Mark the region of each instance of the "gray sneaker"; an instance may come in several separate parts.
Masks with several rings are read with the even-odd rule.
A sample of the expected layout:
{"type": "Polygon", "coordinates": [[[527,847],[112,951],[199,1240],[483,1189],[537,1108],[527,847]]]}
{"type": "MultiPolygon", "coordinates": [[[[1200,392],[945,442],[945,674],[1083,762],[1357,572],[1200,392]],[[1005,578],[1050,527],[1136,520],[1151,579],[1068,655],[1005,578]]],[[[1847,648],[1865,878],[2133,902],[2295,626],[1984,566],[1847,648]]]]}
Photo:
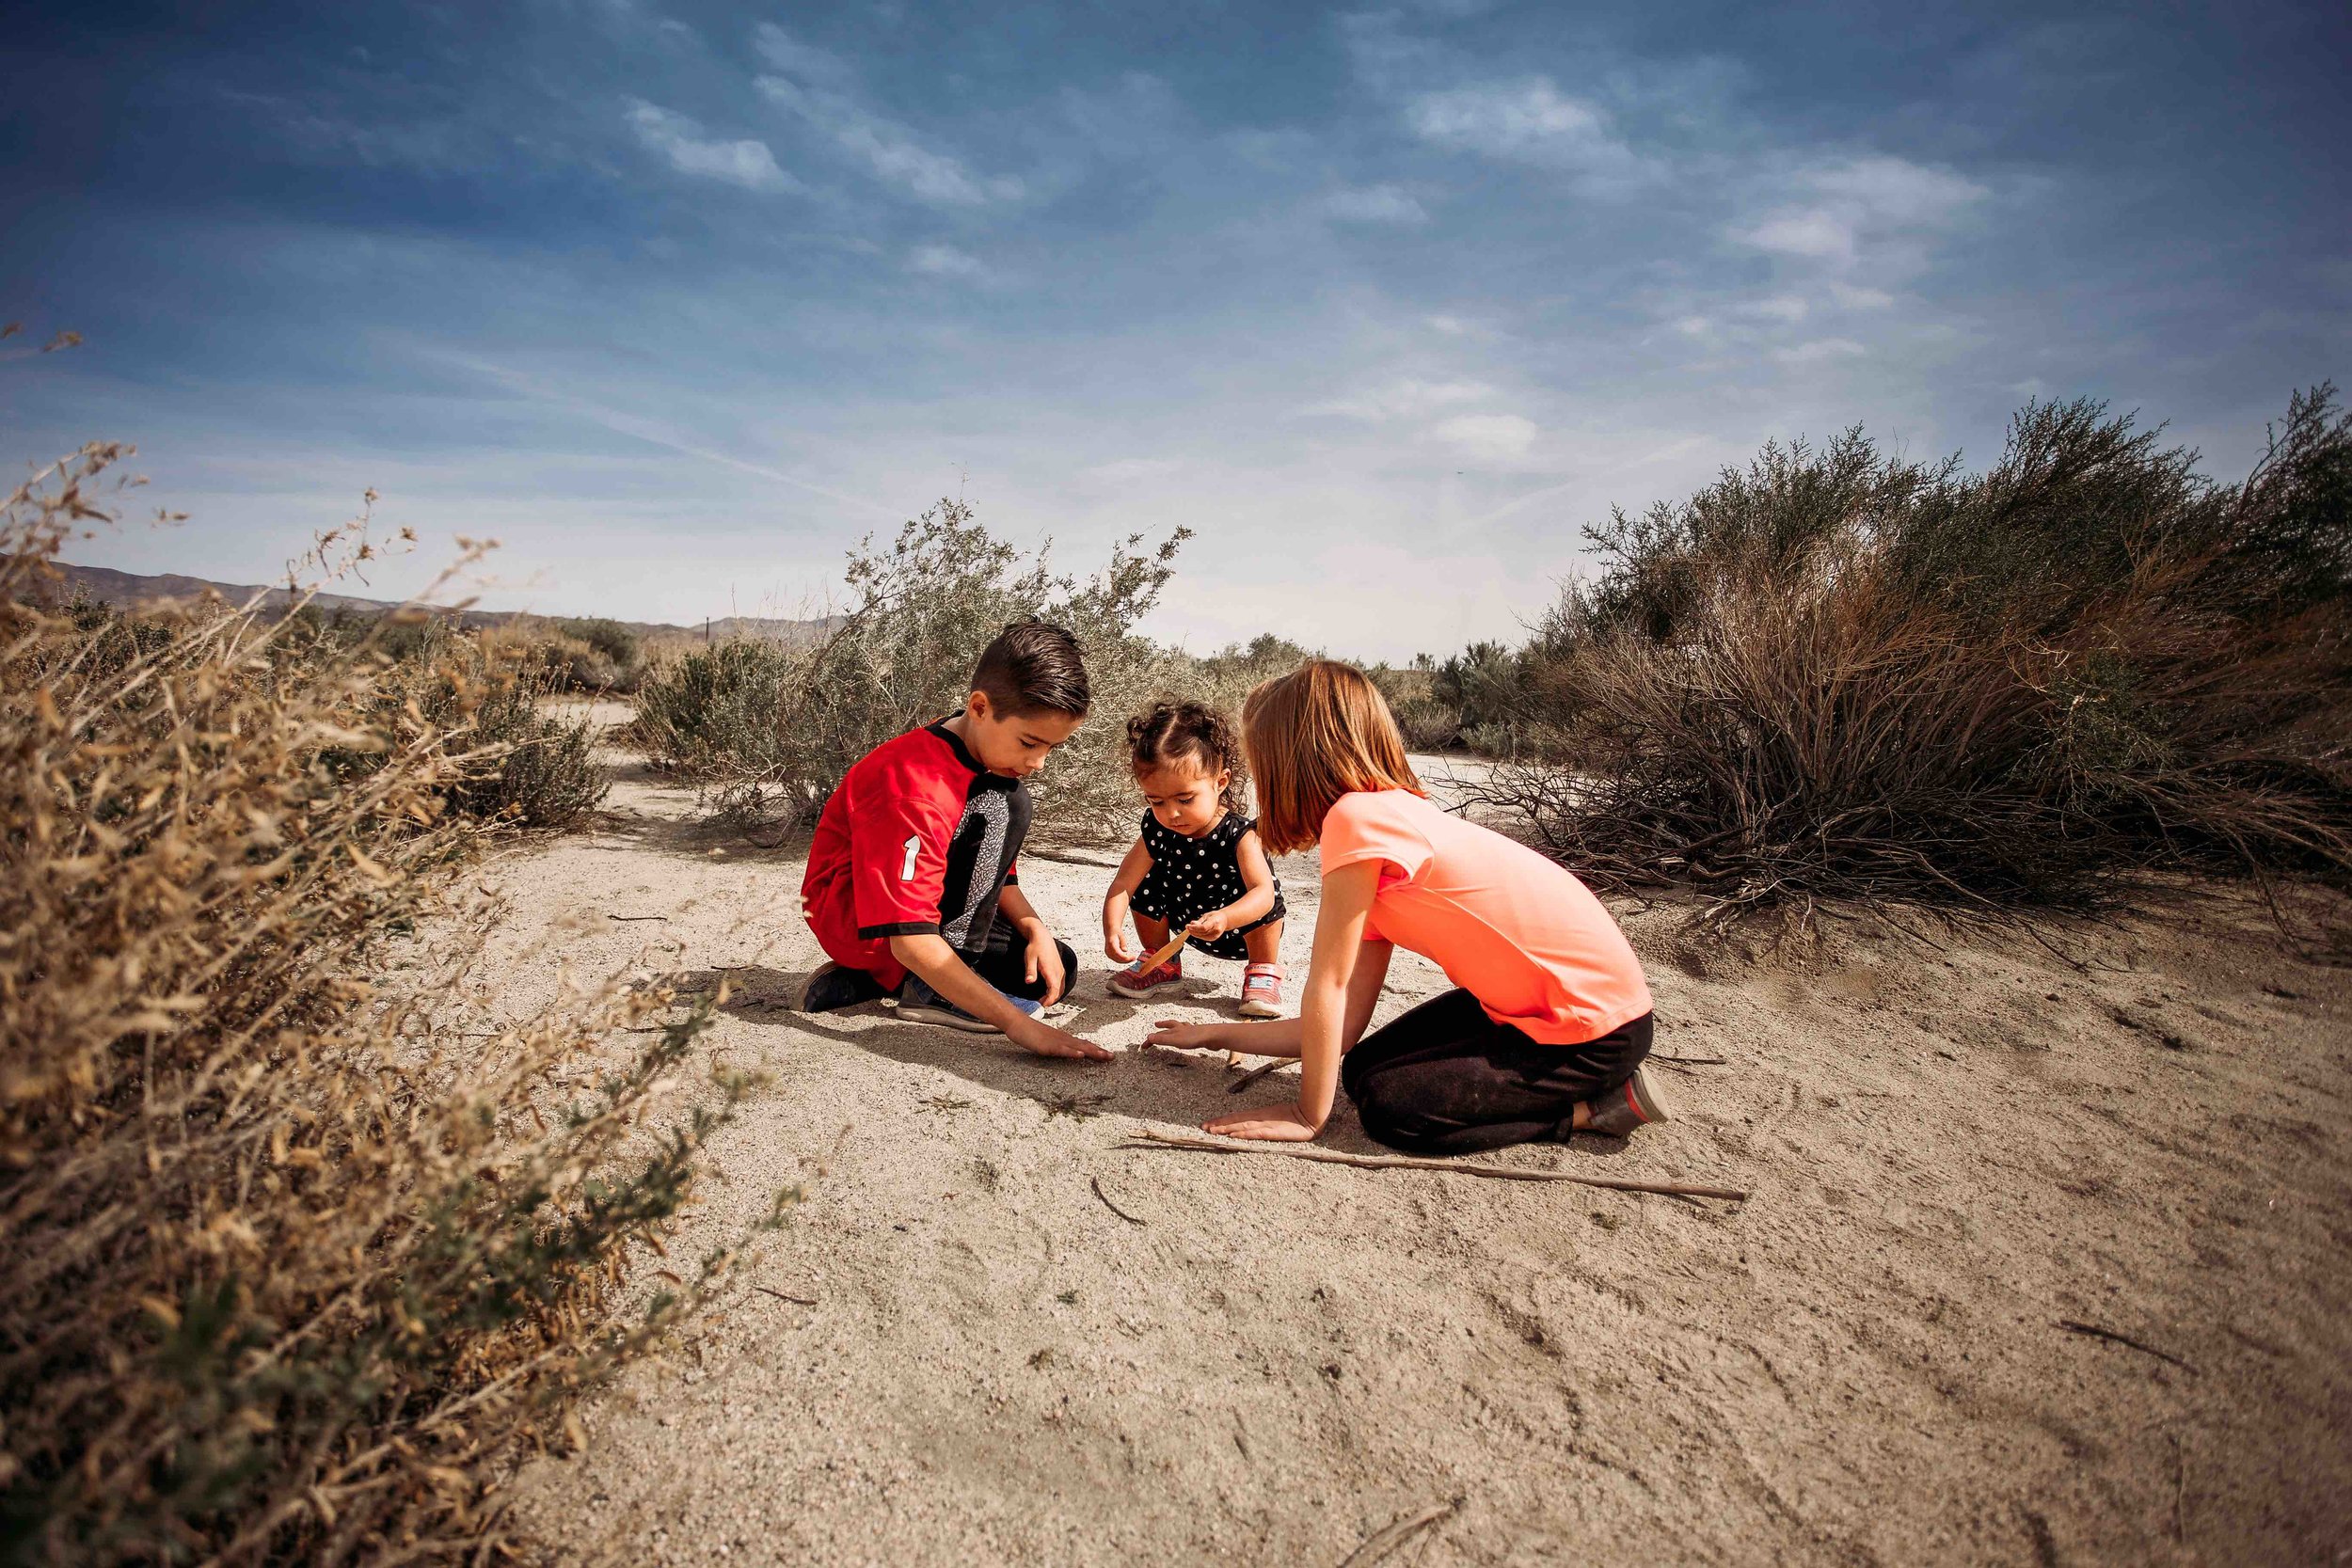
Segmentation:
{"type": "MultiPolygon", "coordinates": [[[[929,1023],[977,1034],[1002,1034],[998,1026],[972,1015],[946,999],[917,975],[909,974],[898,992],[898,1017],[906,1022],[929,1023]]],[[[998,992],[1013,1007],[1033,1018],[1042,1011],[1042,1003],[998,992]]]]}
{"type": "Polygon", "coordinates": [[[1668,1106],[1645,1070],[1639,1068],[1625,1084],[1587,1102],[1591,1109],[1591,1121],[1584,1130],[1621,1137],[1629,1135],[1639,1126],[1672,1119],[1668,1106]]]}

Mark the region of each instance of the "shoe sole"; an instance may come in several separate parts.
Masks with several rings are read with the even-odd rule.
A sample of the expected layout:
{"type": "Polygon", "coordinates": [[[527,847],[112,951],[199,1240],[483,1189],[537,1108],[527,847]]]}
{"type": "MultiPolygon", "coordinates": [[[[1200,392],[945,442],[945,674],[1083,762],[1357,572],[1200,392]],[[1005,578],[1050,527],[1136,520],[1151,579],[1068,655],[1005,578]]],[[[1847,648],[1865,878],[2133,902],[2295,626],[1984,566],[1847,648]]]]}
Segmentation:
{"type": "Polygon", "coordinates": [[[1638,1069],[1627,1082],[1593,1102],[1594,1112],[1589,1131],[1620,1137],[1628,1136],[1640,1127],[1672,1120],[1669,1105],[1644,1070],[1638,1069]]]}
{"type": "Polygon", "coordinates": [[[1657,1085],[1643,1069],[1637,1069],[1626,1086],[1629,1098],[1645,1123],[1659,1123],[1673,1119],[1671,1108],[1666,1098],[1660,1093],[1657,1085]]]}
{"type": "Polygon", "coordinates": [[[901,1003],[897,1009],[898,1017],[904,1022],[933,1024],[968,1033],[996,1035],[1003,1033],[998,1026],[959,1011],[950,1011],[927,1004],[901,1003]]]}
{"type": "Polygon", "coordinates": [[[1244,1000],[1238,1007],[1239,1015],[1246,1018],[1265,1020],[1278,1019],[1284,1016],[1279,1004],[1256,1000],[1244,1000]]]}

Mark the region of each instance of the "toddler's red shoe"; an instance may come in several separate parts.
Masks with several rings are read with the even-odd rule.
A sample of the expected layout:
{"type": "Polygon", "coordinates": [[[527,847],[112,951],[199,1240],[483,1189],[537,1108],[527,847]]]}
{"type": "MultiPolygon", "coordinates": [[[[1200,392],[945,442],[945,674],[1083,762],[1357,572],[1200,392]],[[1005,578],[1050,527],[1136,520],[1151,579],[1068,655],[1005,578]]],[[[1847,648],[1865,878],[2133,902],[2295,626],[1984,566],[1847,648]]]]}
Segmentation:
{"type": "Polygon", "coordinates": [[[1274,1019],[1281,1017],[1281,988],[1283,971],[1280,965],[1251,963],[1245,970],[1239,1011],[1242,1016],[1256,1019],[1274,1019]]]}
{"type": "Polygon", "coordinates": [[[1147,972],[1140,969],[1143,959],[1139,958],[1126,968],[1110,976],[1107,983],[1110,989],[1119,994],[1133,998],[1145,997],[1155,988],[1181,980],[1181,956],[1147,972]]]}

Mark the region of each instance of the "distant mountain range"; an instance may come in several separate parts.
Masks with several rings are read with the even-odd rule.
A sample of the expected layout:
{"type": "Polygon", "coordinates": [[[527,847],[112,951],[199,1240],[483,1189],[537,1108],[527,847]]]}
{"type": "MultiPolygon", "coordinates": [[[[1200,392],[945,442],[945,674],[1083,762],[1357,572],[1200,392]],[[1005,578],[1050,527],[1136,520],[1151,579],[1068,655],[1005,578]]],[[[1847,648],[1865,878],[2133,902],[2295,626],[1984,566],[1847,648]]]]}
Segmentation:
{"type": "MultiPolygon", "coordinates": [[[[142,575],[107,568],[56,562],[69,592],[78,590],[96,601],[125,609],[165,602],[195,599],[212,592],[235,604],[262,594],[265,608],[278,608],[292,602],[287,589],[225,583],[174,574],[142,575]]],[[[791,619],[730,616],[690,626],[660,623],[620,622],[640,637],[665,641],[757,639],[795,641],[816,637],[841,622],[838,615],[811,619],[791,619]]],[[[361,614],[377,614],[399,607],[395,602],[320,592],[310,602],[324,612],[341,610],[361,614]]],[[[537,613],[471,610],[445,611],[469,627],[506,625],[512,621],[561,619],[537,613]]]]}

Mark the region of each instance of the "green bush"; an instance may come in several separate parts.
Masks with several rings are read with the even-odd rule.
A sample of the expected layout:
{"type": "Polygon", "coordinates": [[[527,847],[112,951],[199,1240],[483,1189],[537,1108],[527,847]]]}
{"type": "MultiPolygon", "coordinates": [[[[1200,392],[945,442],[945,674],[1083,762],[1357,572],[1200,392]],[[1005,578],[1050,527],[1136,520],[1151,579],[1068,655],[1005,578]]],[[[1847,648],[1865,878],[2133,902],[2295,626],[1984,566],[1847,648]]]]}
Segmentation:
{"type": "Polygon", "coordinates": [[[850,555],[847,576],[853,606],[831,635],[808,647],[741,641],[687,654],[650,673],[640,689],[638,736],[656,759],[705,785],[715,811],[738,820],[810,823],[850,764],[886,738],[961,708],[979,651],[1008,624],[1036,616],[1070,628],[1084,652],[1094,694],[1091,719],[1033,783],[1041,832],[1075,837],[1118,831],[1134,816],[1134,792],[1123,754],[1122,719],[1159,693],[1176,689],[1187,664],[1132,630],[1155,601],[1187,530],[1147,550],[1138,535],[1119,544],[1103,568],[1083,581],[1053,572],[1042,550],[1028,556],[989,533],[961,502],[945,500],[904,526],[886,547],[866,539],[850,555]]]}
{"type": "Polygon", "coordinates": [[[1730,906],[1833,894],[1992,907],[2095,903],[2122,874],[2157,866],[2352,869],[2352,428],[2325,388],[2296,399],[2265,463],[2241,485],[2218,485],[2198,473],[2195,458],[2090,404],[2031,404],[2014,420],[2002,461],[1981,475],[1892,458],[1854,430],[1821,450],[1775,446],[1689,499],[1589,530],[1606,568],[1597,582],[1569,589],[1513,660],[1465,658],[1461,689],[1490,691],[1510,756],[1482,790],[1486,803],[1517,808],[1561,858],[1608,882],[1693,882],[1730,906]]]}

